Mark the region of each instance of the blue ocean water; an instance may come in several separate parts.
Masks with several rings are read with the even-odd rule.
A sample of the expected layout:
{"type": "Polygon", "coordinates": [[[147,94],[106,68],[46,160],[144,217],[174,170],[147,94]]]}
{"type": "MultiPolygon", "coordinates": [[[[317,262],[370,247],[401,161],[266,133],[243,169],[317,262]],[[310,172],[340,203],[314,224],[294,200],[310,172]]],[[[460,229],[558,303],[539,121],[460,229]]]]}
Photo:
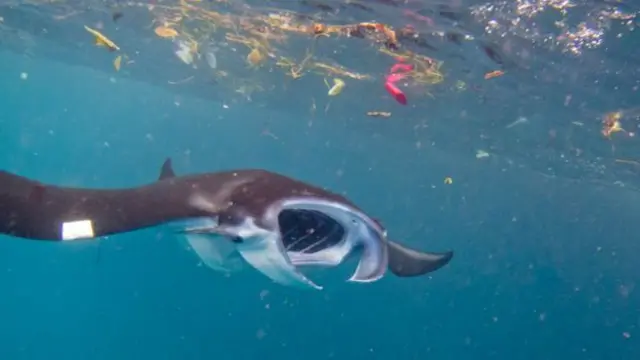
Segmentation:
{"type": "Polygon", "coordinates": [[[205,268],[175,235],[156,228],[92,241],[64,244],[35,242],[3,236],[0,245],[0,359],[426,359],[636,359],[640,354],[638,275],[636,205],[640,197],[635,190],[558,177],[547,177],[526,168],[506,170],[500,162],[485,162],[429,147],[416,149],[415,141],[383,136],[394,131],[392,122],[353,123],[337,117],[319,118],[310,127],[307,113],[222,103],[176,95],[142,83],[120,78],[113,82],[106,73],[44,60],[28,60],[11,53],[0,53],[0,73],[2,77],[0,168],[56,185],[95,187],[124,187],[155,181],[164,158],[171,156],[178,174],[248,167],[267,168],[341,192],[385,223],[391,237],[427,250],[456,250],[454,260],[445,268],[423,278],[401,279],[388,277],[374,284],[346,284],[348,270],[313,274],[325,288],[321,293],[278,286],[253,270],[226,277],[205,268]],[[447,175],[454,180],[450,186],[442,182],[447,175]]]}

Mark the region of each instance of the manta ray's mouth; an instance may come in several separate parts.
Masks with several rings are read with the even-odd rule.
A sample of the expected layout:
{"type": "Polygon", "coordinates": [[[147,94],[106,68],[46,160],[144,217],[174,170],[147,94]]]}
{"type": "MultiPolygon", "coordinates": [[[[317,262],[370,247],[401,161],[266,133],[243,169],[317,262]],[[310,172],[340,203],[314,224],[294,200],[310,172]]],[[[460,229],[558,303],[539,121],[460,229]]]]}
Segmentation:
{"type": "Polygon", "coordinates": [[[278,240],[290,263],[296,268],[309,266],[318,267],[334,267],[340,265],[348,258],[354,256],[359,256],[358,266],[348,281],[359,282],[370,282],[378,280],[384,275],[388,261],[388,257],[386,241],[386,232],[371,218],[353,206],[337,201],[308,197],[288,198],[272,208],[273,212],[271,216],[267,215],[265,219],[270,219],[278,228],[278,240]]]}
{"type": "Polygon", "coordinates": [[[278,222],[282,238],[281,239],[283,245],[288,252],[293,252],[311,254],[339,245],[344,241],[346,231],[342,225],[336,220],[324,213],[316,210],[294,209],[283,209],[278,216],[278,222]]]}
{"type": "MultiPolygon", "coordinates": [[[[235,250],[248,263],[268,277],[277,282],[288,285],[299,285],[320,289],[300,271],[300,267],[336,267],[349,257],[357,254],[359,258],[358,264],[349,281],[363,283],[376,281],[384,275],[388,262],[388,250],[385,230],[374,220],[358,209],[345,202],[305,196],[282,199],[271,204],[260,214],[243,213],[239,211],[233,221],[220,222],[217,218],[205,224],[187,229],[189,235],[204,234],[223,236],[234,240],[229,253],[235,250]]],[[[197,249],[211,262],[210,266],[221,257],[210,256],[214,251],[216,246],[202,239],[206,246],[201,246],[197,249]]]]}

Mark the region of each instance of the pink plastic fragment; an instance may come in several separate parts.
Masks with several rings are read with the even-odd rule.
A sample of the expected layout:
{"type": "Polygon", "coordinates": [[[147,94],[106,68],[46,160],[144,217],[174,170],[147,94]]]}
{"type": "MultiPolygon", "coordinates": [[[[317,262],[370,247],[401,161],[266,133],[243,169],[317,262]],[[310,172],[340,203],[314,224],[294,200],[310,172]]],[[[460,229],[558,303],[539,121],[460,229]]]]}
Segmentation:
{"type": "Polygon", "coordinates": [[[385,88],[390,95],[399,103],[403,105],[407,105],[407,99],[405,94],[397,87],[392,83],[390,82],[386,82],[385,84],[385,88]]]}

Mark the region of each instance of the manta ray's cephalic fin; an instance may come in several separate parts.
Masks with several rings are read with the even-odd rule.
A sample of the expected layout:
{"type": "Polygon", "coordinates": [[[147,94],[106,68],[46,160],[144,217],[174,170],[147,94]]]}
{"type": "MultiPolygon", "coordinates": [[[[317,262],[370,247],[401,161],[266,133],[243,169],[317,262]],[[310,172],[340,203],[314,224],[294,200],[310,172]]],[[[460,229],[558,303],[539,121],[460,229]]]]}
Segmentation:
{"type": "Polygon", "coordinates": [[[449,263],[453,256],[453,252],[451,251],[441,253],[437,253],[417,251],[403,246],[395,242],[388,241],[389,257],[389,262],[388,267],[396,276],[403,277],[409,277],[420,276],[438,270],[449,263]]]}

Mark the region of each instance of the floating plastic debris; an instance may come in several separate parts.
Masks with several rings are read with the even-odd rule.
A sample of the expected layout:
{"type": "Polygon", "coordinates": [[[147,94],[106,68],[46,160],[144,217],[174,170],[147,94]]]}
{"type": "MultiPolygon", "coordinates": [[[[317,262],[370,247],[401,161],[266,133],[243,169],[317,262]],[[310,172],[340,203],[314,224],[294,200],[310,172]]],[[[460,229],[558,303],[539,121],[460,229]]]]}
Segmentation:
{"type": "Polygon", "coordinates": [[[114,60],[113,64],[116,71],[119,71],[121,66],[122,57],[123,56],[119,55],[114,60]]]}
{"type": "MultiPolygon", "coordinates": [[[[376,22],[323,23],[300,17],[295,13],[273,9],[253,12],[220,10],[216,5],[203,1],[181,1],[163,5],[153,0],[146,8],[154,19],[146,26],[147,36],[153,35],[170,41],[171,52],[191,69],[205,66],[210,68],[208,83],[221,84],[226,90],[233,89],[251,102],[250,87],[267,87],[271,90],[291,91],[295,85],[285,84],[281,87],[277,84],[268,84],[275,79],[267,74],[278,71],[293,79],[309,76],[327,80],[327,90],[325,112],[327,112],[334,97],[343,95],[347,80],[354,87],[355,81],[374,80],[378,73],[383,73],[382,84],[398,103],[406,105],[409,96],[418,104],[418,96],[431,95],[425,88],[443,81],[443,76],[439,69],[441,63],[418,52],[423,37],[410,23],[405,26],[384,24],[376,22]],[[361,42],[367,51],[388,57],[382,68],[358,72],[341,64],[342,58],[338,49],[330,53],[317,54],[317,44],[345,38],[360,39],[354,41],[354,46],[361,42]],[[218,57],[224,54],[239,56],[240,64],[229,64],[222,58],[221,68],[217,66],[218,57]],[[306,47],[287,46],[303,39],[311,40],[306,47]],[[250,74],[246,73],[247,68],[255,70],[250,74]],[[248,66],[242,66],[243,59],[248,66]]],[[[105,36],[110,34],[100,24],[87,29],[95,38],[98,45],[112,50],[119,50],[117,46],[105,36]]],[[[127,54],[118,52],[112,57],[112,65],[117,72],[135,62],[127,54]]],[[[172,85],[192,83],[199,75],[185,73],[164,81],[172,85]]],[[[124,2],[110,14],[114,23],[122,18],[125,6],[139,6],[136,2],[124,2]]],[[[370,111],[368,116],[385,118],[387,113],[383,111],[370,111]]],[[[142,60],[148,57],[135,58],[142,60]]]]}
{"type": "Polygon", "coordinates": [[[518,125],[524,124],[528,122],[528,119],[525,117],[521,116],[516,119],[516,120],[509,124],[504,127],[507,129],[514,127],[518,125]]]}
{"type": "Polygon", "coordinates": [[[215,70],[217,67],[217,59],[215,53],[217,52],[218,48],[211,43],[206,44],[203,49],[205,60],[210,68],[215,70]]]}
{"type": "Polygon", "coordinates": [[[114,42],[109,39],[104,35],[96,30],[92,29],[85,25],[85,29],[95,37],[95,45],[97,46],[101,46],[106,47],[109,51],[113,51],[120,50],[120,49],[114,42]]]}
{"type": "Polygon", "coordinates": [[[265,57],[262,53],[258,48],[253,48],[251,52],[248,54],[246,59],[249,64],[253,67],[257,67],[258,66],[264,61],[265,57]]]}
{"type": "Polygon", "coordinates": [[[403,105],[407,105],[407,99],[405,94],[396,86],[391,82],[387,81],[385,84],[385,88],[390,95],[399,103],[403,105]]]}
{"type": "Polygon", "coordinates": [[[602,120],[603,124],[603,128],[602,128],[601,132],[605,137],[610,138],[613,133],[620,132],[627,132],[621,125],[622,111],[617,111],[615,112],[611,112],[604,115],[602,120]]]}
{"type": "Polygon", "coordinates": [[[413,66],[410,64],[406,64],[401,61],[392,66],[390,70],[390,74],[405,73],[409,72],[413,70],[413,66]]]}
{"type": "Polygon", "coordinates": [[[189,41],[181,39],[177,39],[174,41],[175,47],[175,54],[180,60],[189,65],[193,63],[194,58],[193,53],[193,49],[189,41]]]}
{"type": "Polygon", "coordinates": [[[329,89],[328,91],[328,95],[331,96],[336,96],[340,94],[346,85],[344,81],[338,78],[336,78],[335,77],[333,86],[330,86],[327,80],[325,78],[324,81],[325,83],[329,89]]]}
{"type": "Polygon", "coordinates": [[[391,112],[375,111],[370,111],[366,113],[367,116],[374,117],[379,117],[388,118],[392,116],[391,112]]]}
{"type": "Polygon", "coordinates": [[[407,100],[406,95],[394,84],[397,82],[405,78],[407,73],[411,72],[413,69],[413,65],[404,63],[404,61],[401,57],[397,59],[398,62],[391,67],[388,76],[386,77],[385,88],[390,95],[399,103],[403,105],[407,105],[407,100]]]}
{"type": "Polygon", "coordinates": [[[169,27],[159,26],[160,27],[156,27],[154,31],[157,36],[164,38],[174,38],[178,36],[178,32],[174,29],[169,27]]]}
{"type": "Polygon", "coordinates": [[[476,153],[476,158],[479,159],[489,157],[490,155],[489,153],[483,150],[477,150],[476,153]]]}
{"type": "Polygon", "coordinates": [[[504,72],[500,70],[497,70],[486,73],[484,76],[485,81],[486,80],[490,79],[504,75],[504,72]]]}

